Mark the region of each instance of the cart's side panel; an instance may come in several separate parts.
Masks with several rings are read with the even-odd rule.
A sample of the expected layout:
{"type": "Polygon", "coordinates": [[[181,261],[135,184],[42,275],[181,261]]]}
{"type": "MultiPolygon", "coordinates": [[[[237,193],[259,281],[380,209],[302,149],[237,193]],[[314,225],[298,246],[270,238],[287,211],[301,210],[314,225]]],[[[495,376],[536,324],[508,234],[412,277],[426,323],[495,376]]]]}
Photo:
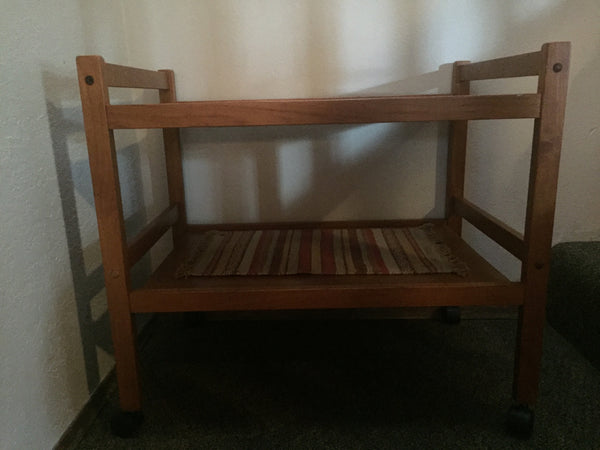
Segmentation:
{"type": "MultiPolygon", "coordinates": [[[[524,260],[526,243],[522,234],[514,230],[503,222],[465,199],[464,194],[465,165],[467,141],[467,122],[463,120],[450,121],[446,211],[447,223],[457,234],[461,232],[462,219],[466,220],[519,259],[524,260]]],[[[539,76],[541,80],[546,68],[544,60],[547,56],[545,50],[522,54],[473,63],[465,62],[455,62],[454,67],[452,85],[452,94],[459,96],[469,94],[469,83],[472,81],[514,77],[539,76]]],[[[565,43],[551,43],[544,46],[559,47],[565,43]]],[[[544,90],[538,89],[537,95],[541,98],[544,94],[544,90]]],[[[534,203],[530,194],[529,202],[534,203]]]]}

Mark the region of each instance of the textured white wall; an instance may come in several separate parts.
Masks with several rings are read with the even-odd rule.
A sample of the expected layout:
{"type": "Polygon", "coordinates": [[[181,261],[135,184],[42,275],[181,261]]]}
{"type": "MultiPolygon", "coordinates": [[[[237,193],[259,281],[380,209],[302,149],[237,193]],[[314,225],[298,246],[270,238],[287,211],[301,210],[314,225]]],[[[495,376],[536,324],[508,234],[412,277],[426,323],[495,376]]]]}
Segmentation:
{"type": "MultiPolygon", "coordinates": [[[[322,1],[232,0],[206,1],[112,0],[101,2],[58,0],[43,2],[9,0],[1,15],[0,120],[0,256],[0,448],[46,448],[54,444],[111,365],[94,210],[73,60],[77,54],[102,54],[109,62],[175,70],[180,99],[295,97],[364,94],[447,92],[449,84],[448,67],[438,66],[459,59],[476,60],[538,49],[544,41],[573,40],[572,68],[558,200],[555,240],[600,239],[600,207],[596,198],[600,188],[600,91],[597,86],[600,73],[600,6],[596,0],[474,1],[322,1]]],[[[287,128],[184,131],[186,191],[191,219],[197,222],[437,216],[442,213],[445,170],[445,124],[407,124],[349,127],[287,128]]],[[[467,195],[517,228],[522,227],[531,127],[529,121],[474,123],[471,133],[467,195]]],[[[160,153],[156,146],[156,133],[119,133],[120,162],[128,229],[136,229],[165,203],[160,153]],[[160,184],[149,184],[151,174],[160,184]]],[[[468,229],[471,241],[512,277],[519,271],[513,259],[468,229]]],[[[536,89],[530,80],[476,86],[481,92],[515,86],[520,90],[536,89]]],[[[148,100],[134,91],[135,101],[148,100]]]]}
{"type": "MultiPolygon", "coordinates": [[[[11,1],[3,4],[0,20],[0,93],[1,97],[0,120],[0,279],[0,449],[39,449],[52,447],[88,399],[91,392],[113,365],[100,260],[97,229],[76,75],[75,55],[99,52],[111,60],[127,62],[126,35],[119,1],[93,2],[69,0],[51,1],[11,1]]],[[[140,153],[137,142],[154,141],[151,134],[128,133],[119,137],[122,182],[128,230],[134,230],[166,199],[143,181],[156,166],[155,142],[151,142],[150,153],[140,153]]],[[[149,262],[143,261],[137,271],[146,271],[149,262]]]]}

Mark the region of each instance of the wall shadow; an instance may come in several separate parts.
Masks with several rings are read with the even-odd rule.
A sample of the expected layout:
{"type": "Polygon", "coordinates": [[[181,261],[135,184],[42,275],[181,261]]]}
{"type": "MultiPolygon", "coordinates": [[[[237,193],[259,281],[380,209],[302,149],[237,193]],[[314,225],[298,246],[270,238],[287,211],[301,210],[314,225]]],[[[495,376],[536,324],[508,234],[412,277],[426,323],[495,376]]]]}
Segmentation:
{"type": "MultiPolygon", "coordinates": [[[[81,106],[62,106],[66,103],[72,105],[78,103],[76,78],[58,76],[46,69],[42,75],[46,98],[46,107],[64,223],[83,357],[87,387],[90,394],[97,387],[103,376],[99,361],[99,349],[112,356],[113,350],[109,320],[104,294],[104,274],[101,259],[94,210],[94,199],[84,133],[81,106]]],[[[126,233],[130,235],[141,229],[148,220],[144,201],[140,157],[140,148],[144,141],[118,149],[118,158],[120,165],[119,175],[124,202],[126,233]]],[[[132,269],[132,285],[140,285],[150,272],[150,261],[147,255],[132,269]]]]}
{"type": "MultiPolygon", "coordinates": [[[[350,218],[379,219],[409,218],[394,214],[393,206],[385,203],[392,189],[415,189],[413,184],[434,181],[432,207],[422,215],[429,218],[442,217],[445,206],[445,183],[448,122],[386,124],[254,127],[191,129],[183,130],[185,154],[187,162],[207,167],[205,181],[216,198],[207,203],[201,197],[198,203],[194,203],[194,193],[198,186],[189,171],[188,209],[193,212],[214,208],[213,216],[220,216],[225,221],[257,221],[340,220],[338,206],[354,201],[356,217],[350,218]],[[427,165],[433,173],[414,173],[410,177],[395,177],[394,168],[405,174],[416,159],[418,168],[427,165]],[[435,144],[432,139],[425,155],[435,160],[432,166],[426,164],[423,150],[419,144],[429,134],[439,138],[435,144]],[[296,181],[303,188],[293,196],[285,194],[285,184],[296,181]],[[382,203],[381,213],[374,211],[373,201],[382,203]],[[249,206],[249,199],[257,203],[249,206]],[[300,180],[289,180],[297,175],[300,180]],[[255,200],[247,191],[255,194],[255,200]]],[[[447,92],[448,78],[451,72],[451,65],[443,65],[437,71],[348,94],[353,96],[390,95],[395,92],[421,92],[438,93],[447,92]]]]}

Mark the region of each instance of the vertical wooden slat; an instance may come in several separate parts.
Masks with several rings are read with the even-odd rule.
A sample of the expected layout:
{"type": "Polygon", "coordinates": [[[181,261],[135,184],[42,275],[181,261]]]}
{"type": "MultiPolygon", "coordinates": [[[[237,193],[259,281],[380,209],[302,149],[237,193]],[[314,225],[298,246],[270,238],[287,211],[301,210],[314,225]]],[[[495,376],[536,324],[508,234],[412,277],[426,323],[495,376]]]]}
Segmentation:
{"type": "MultiPolygon", "coordinates": [[[[450,121],[449,125],[447,173],[446,206],[446,217],[450,228],[460,235],[462,227],[462,219],[456,212],[453,202],[453,198],[463,199],[464,193],[464,187],[468,121],[464,120],[458,121],[450,121]]],[[[460,81],[459,68],[463,65],[470,63],[467,61],[458,61],[453,64],[453,69],[451,93],[455,95],[467,95],[470,91],[470,86],[469,81],[460,81]]]]}
{"type": "Polygon", "coordinates": [[[108,89],[104,81],[103,72],[104,60],[98,56],[77,57],[78,75],[94,194],[110,319],[121,407],[124,411],[133,412],[141,409],[141,403],[135,326],[129,303],[130,282],[129,265],[127,259],[127,247],[117,166],[117,159],[113,132],[109,130],[105,105],[109,104],[108,89]]]}
{"type": "MultiPolygon", "coordinates": [[[[168,187],[170,204],[178,206],[178,218],[176,223],[173,227],[173,241],[176,246],[180,243],[184,235],[187,222],[185,203],[181,149],[179,128],[164,128],[163,133],[168,187]]],[[[174,74],[172,70],[162,70],[166,75],[169,88],[164,90],[159,90],[160,100],[161,103],[173,103],[177,101],[174,74]]]]}
{"type": "Polygon", "coordinates": [[[531,405],[535,402],[538,391],[547,287],[549,272],[559,162],[562,137],[569,69],[570,43],[566,42],[545,44],[542,48],[542,57],[538,91],[542,97],[540,118],[535,120],[526,218],[524,238],[526,247],[526,252],[522,268],[522,280],[525,284],[525,302],[519,312],[518,344],[515,361],[514,397],[518,403],[531,405]]]}

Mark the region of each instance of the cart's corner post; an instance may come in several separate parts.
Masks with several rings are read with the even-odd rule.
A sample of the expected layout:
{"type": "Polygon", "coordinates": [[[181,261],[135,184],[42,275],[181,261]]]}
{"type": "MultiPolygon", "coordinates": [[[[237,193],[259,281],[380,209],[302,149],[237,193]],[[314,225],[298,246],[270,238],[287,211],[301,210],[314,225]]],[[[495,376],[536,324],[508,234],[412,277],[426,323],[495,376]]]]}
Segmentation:
{"type": "Polygon", "coordinates": [[[108,86],[104,77],[105,62],[100,56],[79,56],[77,60],[78,75],[84,122],[97,218],[112,337],[113,341],[121,409],[130,413],[140,411],[141,401],[136,342],[135,325],[129,302],[130,283],[129,264],[127,258],[127,246],[118,173],[116,152],[113,132],[109,127],[106,107],[109,103],[108,86]]]}
{"type": "MultiPolygon", "coordinates": [[[[457,120],[449,122],[448,150],[447,173],[446,204],[446,218],[451,229],[460,235],[462,227],[462,218],[456,212],[454,206],[454,198],[462,199],[464,195],[465,163],[466,157],[468,121],[464,120],[457,120]]],[[[452,83],[451,92],[454,95],[468,95],[470,91],[470,82],[467,80],[462,80],[460,74],[460,67],[469,63],[469,61],[456,61],[453,65],[452,83]]]]}
{"type": "MultiPolygon", "coordinates": [[[[173,239],[175,246],[179,243],[184,235],[187,223],[187,217],[185,204],[182,159],[179,128],[163,128],[163,135],[170,205],[178,205],[178,218],[173,227],[173,239]]],[[[168,84],[168,89],[160,89],[159,94],[161,103],[171,103],[177,101],[174,74],[173,70],[160,70],[166,75],[168,84]]]]}
{"type": "Polygon", "coordinates": [[[570,42],[547,43],[542,47],[538,87],[538,92],[541,96],[540,117],[535,119],[527,206],[524,237],[526,248],[522,266],[522,281],[525,285],[524,305],[520,309],[513,393],[514,399],[518,404],[532,406],[537,399],[542,349],[542,343],[550,262],[556,195],[568,80],[570,52],[570,42]]]}

